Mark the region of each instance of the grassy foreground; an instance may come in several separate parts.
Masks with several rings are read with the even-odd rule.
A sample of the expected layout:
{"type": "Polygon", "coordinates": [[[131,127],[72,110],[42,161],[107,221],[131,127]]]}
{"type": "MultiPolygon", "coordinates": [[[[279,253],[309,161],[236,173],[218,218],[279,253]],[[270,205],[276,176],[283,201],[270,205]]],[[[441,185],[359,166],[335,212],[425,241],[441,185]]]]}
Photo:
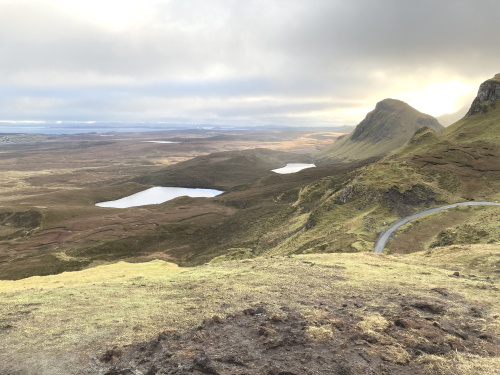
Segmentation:
{"type": "Polygon", "coordinates": [[[485,341],[484,348],[474,340],[471,349],[452,350],[443,355],[423,353],[414,359],[404,350],[405,346],[419,341],[428,342],[453,339],[427,337],[415,329],[405,332],[404,340],[382,339],[394,318],[401,313],[401,306],[420,306],[423,310],[410,308],[414,317],[433,319],[438,325],[446,321],[460,329],[473,328],[489,337],[499,337],[500,326],[497,314],[500,310],[497,286],[500,245],[469,245],[463,248],[450,247],[404,256],[387,256],[364,253],[352,254],[322,254],[264,258],[208,264],[193,268],[184,268],[162,261],[139,264],[119,263],[81,271],[14,281],[0,281],[0,373],[25,374],[83,374],[92,358],[112,347],[151,339],[161,331],[194,328],[205,318],[215,315],[224,316],[258,304],[270,311],[278,311],[284,307],[298,311],[306,317],[311,332],[324,334],[324,327],[328,325],[326,338],[335,339],[337,335],[333,323],[325,325],[325,308],[349,314],[356,330],[372,335],[371,348],[384,351],[383,358],[390,362],[411,364],[417,363],[429,373],[494,374],[500,365],[499,357],[492,356],[491,347],[498,349],[497,344],[485,341]],[[437,305],[443,307],[438,315],[429,314],[422,306],[422,301],[431,306],[437,305]],[[451,276],[459,271],[460,277],[451,276]]]}

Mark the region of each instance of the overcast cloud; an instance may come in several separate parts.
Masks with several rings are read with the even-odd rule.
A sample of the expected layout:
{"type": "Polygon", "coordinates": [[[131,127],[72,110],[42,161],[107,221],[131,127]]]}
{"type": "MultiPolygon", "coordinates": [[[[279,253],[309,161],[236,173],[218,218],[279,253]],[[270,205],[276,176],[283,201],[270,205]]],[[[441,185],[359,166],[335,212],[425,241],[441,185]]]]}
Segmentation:
{"type": "Polygon", "coordinates": [[[499,0],[246,0],[0,0],[0,120],[151,121],[224,124],[338,125],[357,124],[378,101],[388,97],[404,100],[419,110],[437,116],[457,109],[471,101],[481,82],[499,72],[498,24],[499,0]]]}

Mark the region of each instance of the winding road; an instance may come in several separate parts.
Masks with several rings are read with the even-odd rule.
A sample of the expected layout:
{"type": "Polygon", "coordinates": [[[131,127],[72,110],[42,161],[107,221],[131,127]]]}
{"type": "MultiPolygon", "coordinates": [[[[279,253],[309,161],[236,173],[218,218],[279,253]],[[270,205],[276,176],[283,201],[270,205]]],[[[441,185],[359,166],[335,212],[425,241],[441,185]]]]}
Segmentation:
{"type": "Polygon", "coordinates": [[[374,253],[382,253],[384,248],[394,232],[399,228],[409,222],[422,216],[439,211],[456,207],[461,206],[488,205],[496,205],[500,206],[500,203],[494,202],[463,202],[461,203],[457,203],[445,206],[437,207],[425,210],[405,218],[397,221],[388,228],[381,232],[375,244],[374,253]]]}

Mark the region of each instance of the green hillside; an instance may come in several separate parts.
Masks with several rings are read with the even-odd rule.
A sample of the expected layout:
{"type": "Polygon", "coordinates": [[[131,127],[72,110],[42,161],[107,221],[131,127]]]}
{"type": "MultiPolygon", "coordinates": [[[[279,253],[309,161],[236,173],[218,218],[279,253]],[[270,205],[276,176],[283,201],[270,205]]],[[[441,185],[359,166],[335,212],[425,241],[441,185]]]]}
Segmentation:
{"type": "MultiPolygon", "coordinates": [[[[500,200],[500,111],[495,93],[500,92],[488,85],[498,83],[498,74],[495,79],[487,81],[487,90],[491,95],[482,95],[482,88],[477,95],[485,99],[473,105],[482,107],[480,112],[468,116],[442,131],[436,132],[426,127],[422,128],[402,147],[394,151],[377,162],[358,169],[340,183],[334,176],[329,176],[303,187],[297,200],[293,205],[298,210],[285,224],[268,235],[271,239],[281,233],[282,241],[265,251],[272,254],[323,252],[349,252],[371,250],[379,232],[399,217],[403,217],[428,207],[469,200],[500,200]],[[289,230],[294,222],[303,224],[300,230],[289,230]]],[[[469,208],[439,214],[439,219],[427,219],[433,224],[420,227],[418,241],[408,242],[412,247],[404,252],[419,250],[439,241],[439,236],[444,236],[451,225],[461,228],[472,222],[480,236],[473,241],[500,243],[500,234],[493,224],[500,216],[497,208],[469,208]]],[[[463,237],[455,236],[456,243],[468,243],[463,237]]]]}
{"type": "MultiPolygon", "coordinates": [[[[1,218],[3,243],[7,251],[0,274],[2,278],[11,279],[76,270],[110,262],[161,259],[187,266],[199,265],[214,259],[219,260],[251,258],[264,255],[372,251],[376,238],[391,222],[425,208],[468,200],[498,200],[500,196],[500,148],[499,129],[500,109],[497,105],[496,78],[482,85],[478,97],[485,99],[474,104],[479,110],[444,130],[437,132],[427,126],[420,127],[405,145],[375,162],[377,157],[359,162],[328,164],[289,175],[279,175],[269,171],[291,162],[311,162],[308,156],[260,149],[217,153],[192,159],[140,177],[132,183],[40,195],[26,202],[36,207],[37,222],[20,224],[12,218],[22,218],[32,211],[6,210],[1,218]],[[227,193],[212,199],[181,198],[159,205],[127,210],[93,207],[96,202],[115,199],[148,188],[149,184],[223,188],[227,193]]],[[[398,231],[398,240],[388,244],[389,251],[408,252],[426,249],[437,244],[472,243],[498,243],[500,234],[495,224],[498,208],[470,207],[448,211],[422,220],[398,231]],[[454,235],[453,231],[463,231],[465,235],[454,235]]],[[[372,140],[376,146],[387,140],[367,125],[379,126],[380,122],[369,120],[349,136],[362,141],[372,140]]],[[[387,104],[407,108],[406,103],[390,100],[378,105],[384,113],[387,104]]],[[[418,112],[411,110],[410,115],[421,116],[418,112]]]]}

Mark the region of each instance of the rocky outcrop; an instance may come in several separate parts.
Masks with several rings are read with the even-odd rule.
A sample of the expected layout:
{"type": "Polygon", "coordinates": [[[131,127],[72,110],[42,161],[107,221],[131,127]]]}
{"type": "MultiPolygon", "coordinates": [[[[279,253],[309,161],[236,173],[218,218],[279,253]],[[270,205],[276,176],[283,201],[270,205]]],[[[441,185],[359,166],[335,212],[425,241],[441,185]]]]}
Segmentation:
{"type": "Polygon", "coordinates": [[[466,116],[470,116],[478,114],[483,114],[487,113],[490,107],[495,108],[496,106],[496,102],[500,97],[500,74],[496,74],[493,78],[486,81],[481,84],[478,93],[466,115],[466,116]]]}

